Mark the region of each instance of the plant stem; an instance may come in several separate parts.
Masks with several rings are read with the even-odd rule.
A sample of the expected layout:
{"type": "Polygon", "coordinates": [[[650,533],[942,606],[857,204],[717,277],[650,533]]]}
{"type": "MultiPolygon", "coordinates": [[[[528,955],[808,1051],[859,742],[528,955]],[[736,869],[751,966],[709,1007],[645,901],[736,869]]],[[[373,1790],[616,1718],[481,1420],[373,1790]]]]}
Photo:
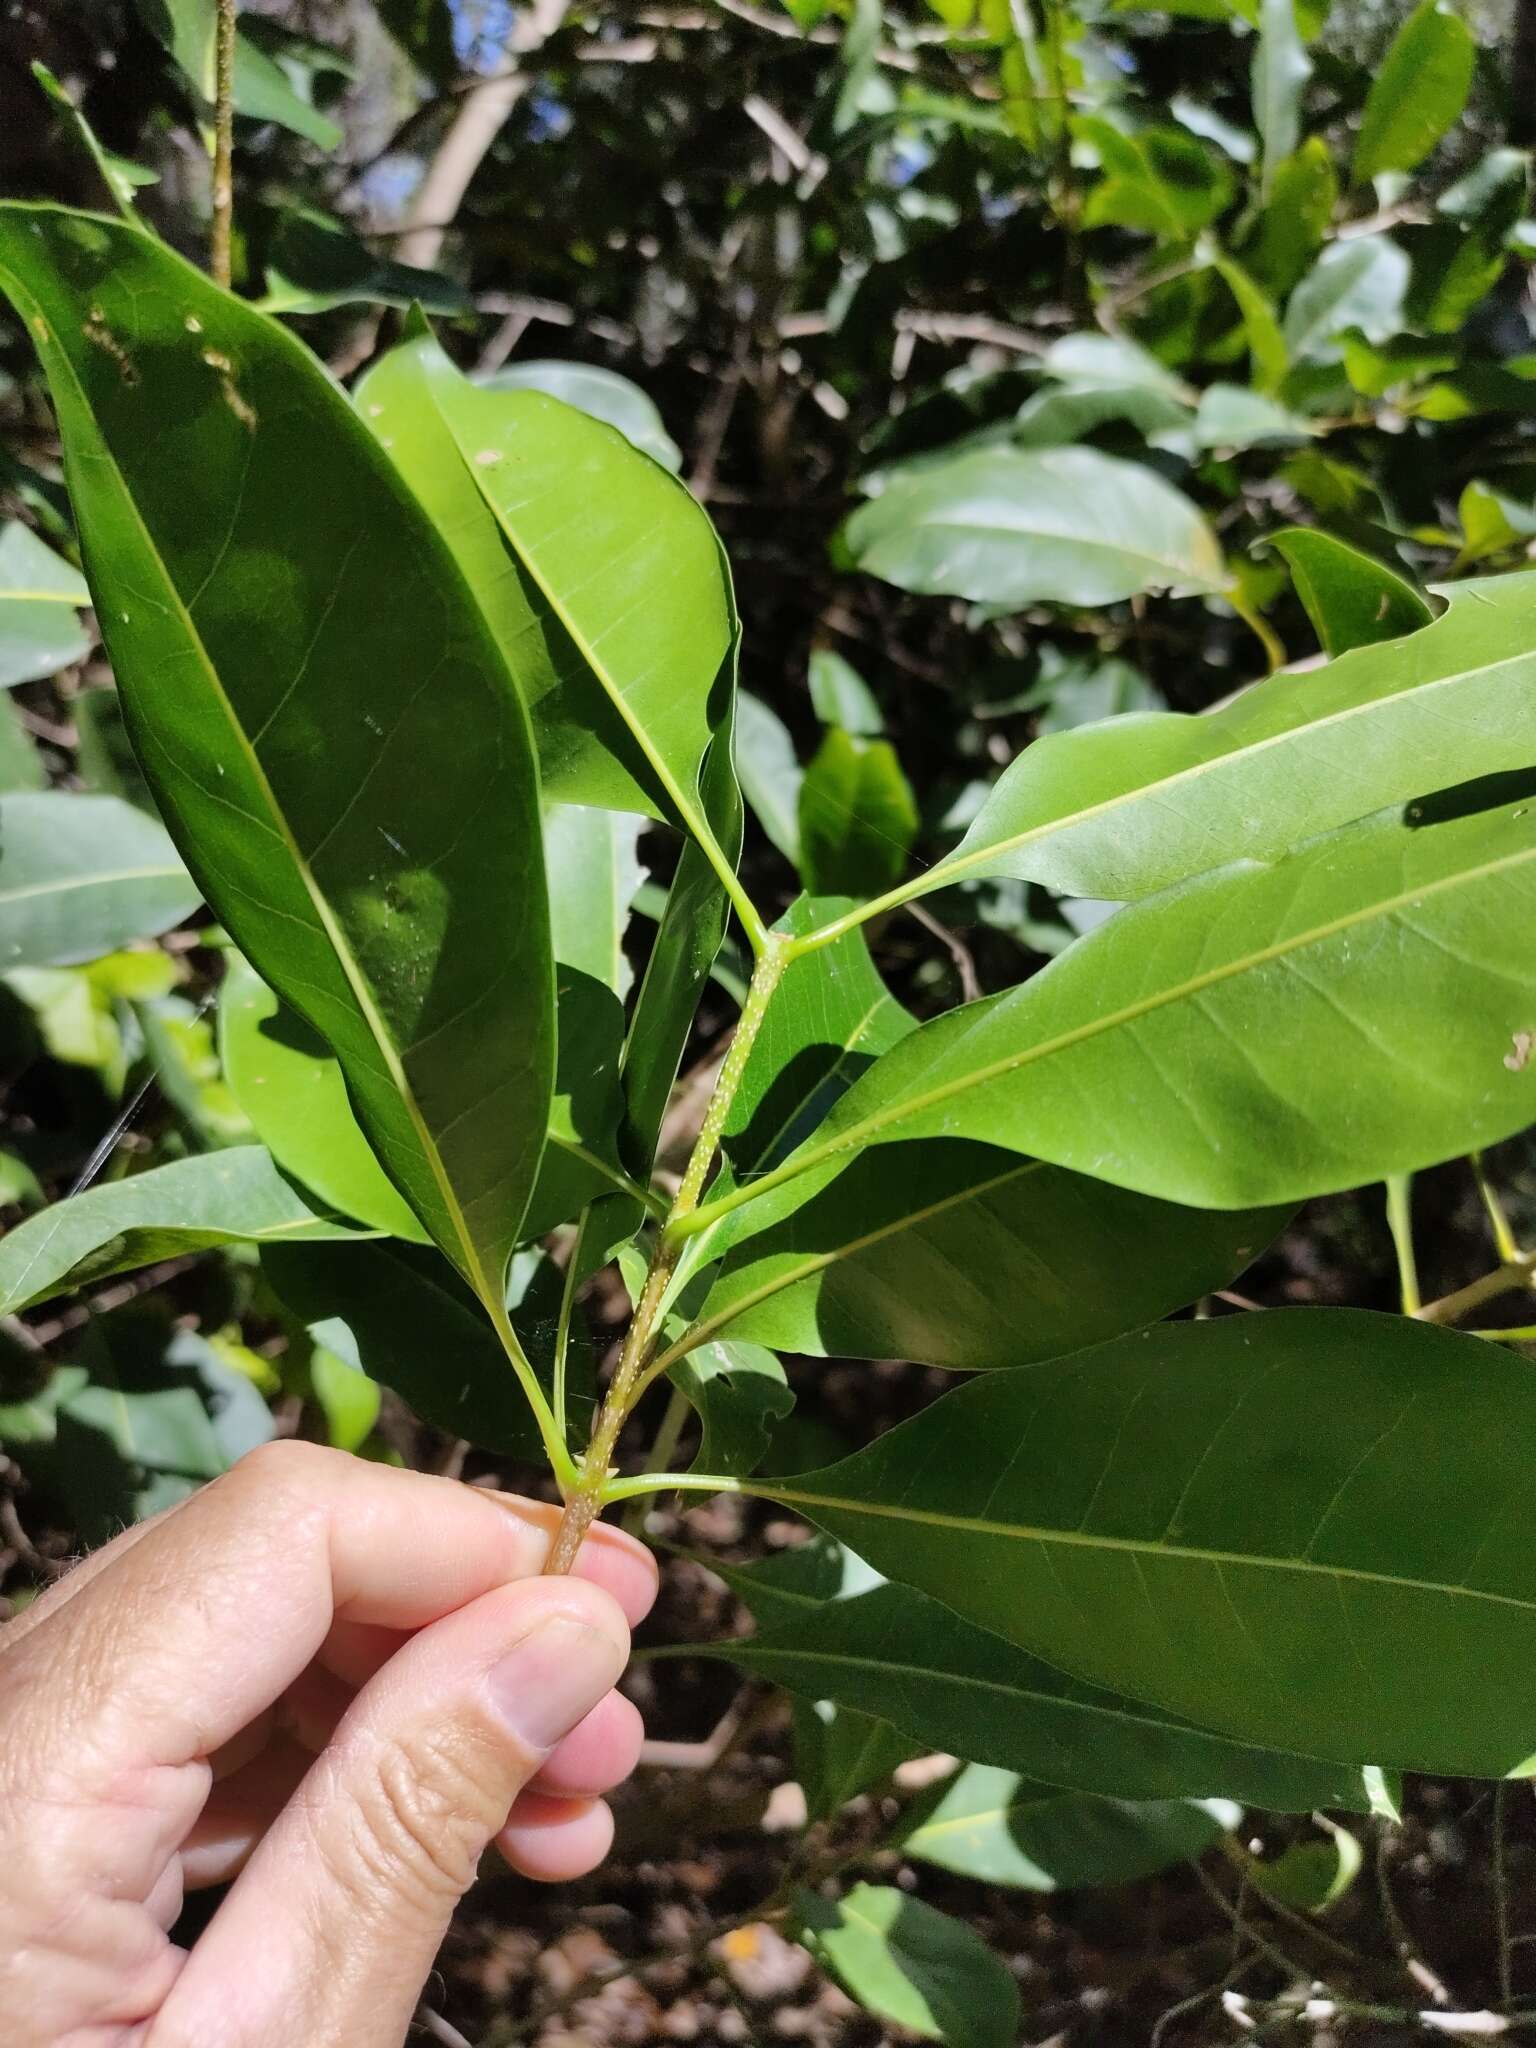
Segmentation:
{"type": "Polygon", "coordinates": [[[1416,1317],[1423,1305],[1413,1240],[1411,1212],[1412,1174],[1390,1175],[1385,1183],[1387,1220],[1397,1258],[1402,1314],[1416,1317]]]}
{"type": "MultiPolygon", "coordinates": [[[[652,1465],[659,1474],[666,1474],[676,1452],[678,1443],[691,1411],[690,1404],[680,1388],[674,1386],[671,1390],[668,1404],[651,1449],[652,1465]]],[[[630,1534],[637,1533],[646,1512],[641,1505],[642,1496],[635,1496],[620,1525],[630,1534]]]]}
{"type": "Polygon", "coordinates": [[[1500,1294],[1531,1288],[1536,1275],[1536,1252],[1524,1252],[1498,1268],[1448,1295],[1424,1305],[1417,1311],[1418,1319],[1437,1324],[1453,1323],[1500,1294]]]}
{"type": "Polygon", "coordinates": [[[1517,1262],[1522,1254],[1501,1199],[1488,1176],[1483,1156],[1479,1151],[1470,1154],[1470,1162],[1478,1190],[1487,1214],[1500,1260],[1506,1264],[1517,1262]]]}
{"type": "Polygon", "coordinates": [[[227,290],[232,281],[233,139],[233,79],[235,47],[237,0],[218,0],[215,41],[215,136],[212,190],[210,269],[215,282],[227,290]]]}
{"type": "Polygon", "coordinates": [[[766,933],[735,1034],[712,1092],[706,1113],[664,1228],[658,1235],[643,1288],[591,1440],[545,1567],[550,1575],[570,1571],[585,1534],[611,1492],[608,1472],[622,1425],[646,1386],[645,1374],[659,1335],[667,1294],[681,1255],[684,1240],[673,1228],[696,1209],[756,1036],[791,954],[788,943],[777,934],[766,933]]]}

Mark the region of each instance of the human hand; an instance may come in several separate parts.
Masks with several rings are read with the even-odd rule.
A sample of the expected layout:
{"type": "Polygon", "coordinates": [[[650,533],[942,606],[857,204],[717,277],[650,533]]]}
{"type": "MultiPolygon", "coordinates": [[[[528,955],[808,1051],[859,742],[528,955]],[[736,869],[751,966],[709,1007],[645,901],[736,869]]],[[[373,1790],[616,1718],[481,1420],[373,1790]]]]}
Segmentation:
{"type": "Polygon", "coordinates": [[[526,1876],[564,1880],[590,1871],[608,1850],[613,1823],[600,1797],[634,1768],[642,1732],[637,1710],[613,1689],[657,1581],[650,1555],[612,1528],[594,1528],[571,1578],[538,1577],[559,1513],[542,1505],[289,1442],[263,1447],[188,1501],[116,1538],[0,1631],[0,2004],[9,2048],[398,2048],[457,1902],[491,1841],[526,1876]],[[240,1873],[190,1953],[169,1941],[185,1890],[240,1873]]]}

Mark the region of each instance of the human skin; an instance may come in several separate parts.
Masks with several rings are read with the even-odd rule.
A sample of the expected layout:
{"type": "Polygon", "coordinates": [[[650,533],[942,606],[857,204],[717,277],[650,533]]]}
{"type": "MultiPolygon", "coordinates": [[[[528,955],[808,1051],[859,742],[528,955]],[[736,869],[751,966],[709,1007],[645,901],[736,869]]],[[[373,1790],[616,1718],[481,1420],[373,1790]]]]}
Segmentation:
{"type": "Polygon", "coordinates": [[[555,1881],[588,1873],[608,1851],[613,1823],[601,1797],[635,1767],[642,1733],[637,1710],[613,1688],[657,1583],[649,1553],[613,1529],[594,1528],[570,1578],[540,1577],[558,1510],[299,1443],[265,1445],[189,1500],[117,1537],[0,1630],[0,2007],[9,2048],[400,2048],[452,1913],[491,1843],[525,1876],[555,1881]],[[186,1888],[235,1881],[190,1951],[170,1940],[186,1888]]]}

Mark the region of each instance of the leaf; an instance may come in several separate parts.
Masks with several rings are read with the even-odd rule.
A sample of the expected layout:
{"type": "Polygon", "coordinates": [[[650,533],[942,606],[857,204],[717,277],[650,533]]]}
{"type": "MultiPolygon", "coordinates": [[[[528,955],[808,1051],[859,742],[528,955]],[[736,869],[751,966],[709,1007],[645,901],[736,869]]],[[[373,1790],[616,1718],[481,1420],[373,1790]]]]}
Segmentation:
{"type": "MultiPolygon", "coordinates": [[[[623,758],[657,814],[682,824],[701,845],[712,841],[699,790],[703,762],[728,708],[737,624],[725,560],[705,513],[679,482],[631,448],[622,433],[536,390],[480,390],[423,357],[432,397],[524,576],[565,634],[620,727],[623,758]]],[[[540,700],[513,662],[530,705],[540,700]]]]}
{"type": "MultiPolygon", "coordinates": [[[[1072,1791],[1139,1800],[1222,1794],[1276,1811],[1309,1811],[1324,1805],[1365,1811],[1368,1803],[1361,1775],[1346,1766],[1316,1761],[1283,1746],[1268,1748],[1212,1732],[1154,1706],[1083,1683],[909,1586],[887,1583],[842,1598],[835,1582],[792,1580],[787,1587],[764,1583],[762,1564],[734,1571],[711,1562],[766,1623],[753,1637],[709,1646],[713,1653],[804,1698],[830,1700],[849,1712],[878,1715],[917,1743],[1072,1791]]],[[[786,1558],[817,1557],[818,1546],[806,1545],[786,1558]]]]}
{"type": "Polygon", "coordinates": [[[1274,393],[1283,381],[1289,366],[1289,351],[1273,305],[1264,290],[1234,258],[1220,254],[1213,258],[1212,267],[1227,285],[1242,317],[1250,354],[1255,390],[1260,393],[1274,393]]]}
{"type": "Polygon", "coordinates": [[[58,78],[41,62],[33,60],[29,68],[34,79],[60,112],[79,149],[91,162],[103,187],[121,213],[131,220],[134,216],[134,194],[139,188],[160,182],[157,173],[107,149],[101,144],[89,122],[67,93],[58,78]]]}
{"type": "Polygon", "coordinates": [[[1043,599],[1078,605],[1101,605],[1150,590],[1201,591],[1221,589],[1227,580],[1219,548],[1195,506],[1147,468],[1080,447],[1039,451],[991,449],[964,456],[897,483],[853,514],[845,530],[848,547],[858,568],[918,594],[953,595],[1014,608],[1043,599]]]}
{"type": "Polygon", "coordinates": [[[1114,385],[1083,382],[1068,382],[1044,387],[1024,402],[1017,414],[1012,438],[1022,447],[1048,447],[1078,441],[1105,425],[1123,420],[1144,435],[1188,426],[1190,410],[1181,398],[1147,384],[1114,385]]]}
{"type": "Polygon", "coordinates": [[[473,300],[459,285],[435,272],[381,258],[330,215],[292,206],[280,213],[267,250],[266,291],[260,303],[263,312],[312,315],[350,304],[374,304],[408,308],[418,306],[429,313],[462,314],[473,311],[473,300]]]}
{"type": "Polygon", "coordinates": [[[827,1701],[796,1700],[791,1703],[794,1740],[794,1770],[805,1796],[808,1822],[830,1819],[852,1800],[888,1781],[899,1766],[916,1753],[913,1744],[880,1720],[839,1709],[827,1701]]]}
{"type": "Polygon", "coordinates": [[[741,690],[736,703],[735,764],[743,795],[771,843],[797,868],[800,858],[798,808],[803,778],[791,736],[777,714],[755,696],[741,690]]]}
{"type": "MultiPolygon", "coordinates": [[[[645,1180],[649,1174],[661,1125],[684,1050],[695,1027],[699,997],[718,957],[728,921],[728,900],[718,867],[697,840],[690,837],[683,846],[625,1038],[621,1069],[626,1105],[624,1155],[632,1173],[645,1180]]],[[[702,778],[702,800],[716,848],[731,867],[739,856],[743,826],[741,800],[732,758],[732,717],[727,711],[726,724],[709,752],[702,778]]]]}
{"type": "Polygon", "coordinates": [[[675,1369],[674,1381],[701,1419],[702,1437],[695,1463],[705,1471],[745,1475],[755,1470],[768,1450],[772,1424],[787,1415],[795,1403],[779,1359],[763,1346],[733,1341],[701,1344],[675,1369]]]}
{"type": "Polygon", "coordinates": [[[1476,42],[1462,20],[1439,0],[1424,0],[1398,29],[1372,81],[1362,117],[1351,169],[1355,181],[1363,184],[1385,172],[1412,170],[1459,119],[1471,88],[1476,54],[1476,42]]]}
{"type": "Polygon", "coordinates": [[[828,648],[815,648],[809,657],[808,684],[813,708],[823,724],[842,728],[847,733],[865,737],[879,736],[886,728],[879,704],[862,676],[840,655],[828,648]]]}
{"type": "Polygon", "coordinates": [[[0,211],[0,279],[35,331],[57,407],[90,578],[138,753],[210,905],[254,966],[336,1049],[361,1122],[392,1179],[487,1303],[496,1305],[543,1148],[553,1059],[552,986],[535,770],[525,715],[445,545],[317,362],[279,326],[218,290],[178,257],[134,228],[45,207],[0,211]],[[323,463],[324,493],[293,489],[323,463]]]}
{"type": "Polygon", "coordinates": [[[1234,1280],[1281,1227],[1285,1212],[1214,1212],[1177,1208],[992,1148],[946,1140],[924,1140],[859,1157],[822,1192],[732,1253],[697,1314],[694,1342],[718,1332],[810,1356],[896,1358],[964,1370],[995,1368],[1062,1354],[1151,1322],[1234,1280]]]}
{"type": "Polygon", "coordinates": [[[647,873],[637,854],[643,822],[633,815],[555,803],[546,808],[544,827],[545,864],[549,887],[552,942],[556,961],[578,971],[624,998],[633,984],[633,972],[623,946],[633,900],[647,873]]]}
{"type": "Polygon", "coordinates": [[[262,1266],[279,1298],[303,1321],[320,1331],[333,1317],[344,1324],[362,1371],[399,1394],[423,1420],[455,1437],[465,1437],[487,1450],[524,1456],[537,1454],[531,1414],[481,1305],[434,1250],[385,1241],[359,1244],[282,1244],[263,1247],[262,1266]]]}
{"type": "Polygon", "coordinates": [[[1194,426],[1194,440],[1199,448],[1241,450],[1259,447],[1300,446],[1313,432],[1307,422],[1264,394],[1231,384],[1215,383],[1202,391],[1194,426]]]}
{"type": "Polygon", "coordinates": [[[47,677],[85,658],[93,643],[77,614],[91,599],[84,578],[20,521],[12,520],[0,525],[0,689],[47,677]]]}
{"type": "Polygon", "coordinates": [[[1290,295],[1283,326],[1284,339],[1293,356],[1333,361],[1338,353],[1336,339],[1345,329],[1358,328],[1370,341],[1384,340],[1398,329],[1409,279],[1409,259],[1400,247],[1384,235],[1371,234],[1329,244],[1290,295]]]}
{"type": "Polygon", "coordinates": [[[1320,1813],[1315,1818],[1325,1837],[1321,1840],[1304,1840],[1292,1843],[1279,1856],[1268,1861],[1245,1855],[1241,1867],[1261,1894],[1297,1911],[1317,1913],[1336,1903],[1353,1884],[1362,1866],[1362,1851],[1358,1838],[1320,1813]]]}
{"type": "Polygon", "coordinates": [[[388,1235],[426,1243],[427,1233],[384,1173],[354,1117],[340,1067],[321,1036],[279,1000],[248,964],[234,957],[227,968],[219,999],[219,1054],[225,1078],[256,1134],[282,1168],[311,1190],[323,1205],[388,1235]]]}
{"type": "Polygon", "coordinates": [[[969,876],[1001,874],[1040,883],[1061,893],[1113,900],[1143,896],[1200,872],[1239,848],[1254,860],[1278,856],[1304,839],[1435,787],[1527,766],[1533,760],[1531,622],[1536,615],[1536,574],[1461,583],[1448,592],[1449,610],[1406,646],[1353,651],[1320,671],[1272,677],[1208,714],[1123,717],[1038,742],[1021,753],[998,781],[957,848],[907,887],[914,894],[969,876]]]}
{"type": "Polygon", "coordinates": [[[802,781],[799,795],[798,828],[802,874],[808,891],[818,895],[874,896],[894,883],[904,870],[919,823],[915,799],[890,742],[858,738],[836,726],[828,730],[802,781]]]}
{"type": "Polygon", "coordinates": [[[1266,537],[1289,564],[1298,594],[1328,656],[1337,657],[1354,648],[1396,639],[1430,625],[1433,616],[1423,597],[1395,571],[1339,539],[1315,529],[1289,527],[1266,537]]]}
{"type": "MultiPolygon", "coordinates": [[[[243,31],[236,38],[234,70],[234,110],[251,119],[278,123],[327,151],[339,146],[343,131],[300,96],[278,64],[243,31]]],[[[211,108],[215,96],[214,59],[218,0],[139,0],[139,11],[149,27],[171,53],[205,108],[211,108]]]]}
{"type": "Polygon", "coordinates": [[[1199,1856],[1240,1819],[1240,1809],[1226,1803],[1215,1811],[1187,1799],[1141,1803],[1071,1794],[994,1767],[968,1764],[903,1817],[897,1839],[905,1854],[972,1880],[1040,1892],[1125,1883],[1199,1856]]]}
{"type": "Polygon", "coordinates": [[[190,916],[202,897],[167,835],[155,821],[117,798],[48,791],[19,791],[0,796],[0,968],[59,965],[92,959],[132,940],[155,937],[190,916]]]}
{"type": "Polygon", "coordinates": [[[1536,1070],[1517,1056],[1536,1015],[1536,962],[1524,937],[1536,908],[1536,804],[1530,799],[1480,811],[1508,784],[1531,791],[1529,772],[1469,785],[1313,841],[1269,866],[1243,861],[1119,912],[1018,989],[937,1016],[888,1051],[833,1108],[815,1136],[778,1170],[697,1213],[696,1228],[749,1201],[757,1229],[813,1196],[862,1146],[923,1138],[976,1138],[1172,1201],[1212,1208],[1285,1202],[1417,1169],[1509,1136],[1536,1118],[1536,1070]]]}
{"type": "MultiPolygon", "coordinates": [[[[0,695],[0,796],[22,791],[40,790],[46,787],[48,778],[43,762],[17,705],[9,696],[0,695]]],[[[5,847],[3,815],[0,811],[0,905],[4,905],[5,881],[3,871],[5,847]]]]}
{"type": "Polygon", "coordinates": [[[1193,136],[1174,126],[1149,126],[1130,134],[1100,115],[1075,116],[1071,129],[1079,142],[1095,148],[1105,175],[1088,193],[1082,207],[1082,223],[1089,228],[1117,226],[1153,235],[1166,243],[1188,243],[1224,211],[1233,197],[1233,178],[1221,158],[1193,136]]]}
{"type": "Polygon", "coordinates": [[[1298,283],[1322,246],[1338,199],[1337,179],[1328,145],[1320,136],[1311,136],[1292,155],[1273,167],[1268,200],[1255,218],[1253,230],[1243,245],[1243,262],[1256,280],[1274,294],[1282,297],[1298,283]]]}
{"type": "Polygon", "coordinates": [[[635,448],[675,474],[681,467],[681,451],[666,431],[661,414],[649,395],[631,380],[598,365],[554,360],[532,360],[508,365],[479,381],[489,390],[539,390],[619,430],[635,448]]]}
{"type": "Polygon", "coordinates": [[[10,1314],[142,1266],[219,1245],[354,1237],[354,1227],[306,1202],[280,1174],[263,1146],[242,1146],[187,1158],[95,1188],[56,1204],[13,1229],[0,1244],[0,1314],[10,1314]]]}
{"type": "Polygon", "coordinates": [[[1096,1684],[1120,1689],[1244,1739],[1339,1759],[1453,1775],[1494,1776],[1529,1768],[1536,1689],[1536,1560],[1526,1502],[1536,1431],[1536,1393],[1481,1341],[1397,1317],[1314,1308],[1163,1327],[1071,1359],[973,1380],[841,1464],[771,1488],[871,1562],[942,1600],[969,1620],[1096,1684]],[[1426,1671],[1435,1683],[1405,1683],[1405,1673],[1426,1671]]]}
{"type": "Polygon", "coordinates": [[[1299,140],[1301,100],[1313,67],[1307,55],[1297,25],[1295,0],[1259,0],[1259,29],[1252,69],[1252,101],[1254,121],[1262,142],[1262,194],[1269,196],[1276,166],[1295,151],[1299,140]]]}
{"type": "Polygon", "coordinates": [[[860,1884],[835,1904],[804,1891],[796,1898],[794,1930],[817,1958],[864,2008],[924,2039],[942,2041],[950,2048],[1012,2048],[1019,2022],[1020,1993],[1010,1971],[973,1929],[895,1888],[860,1884]]]}

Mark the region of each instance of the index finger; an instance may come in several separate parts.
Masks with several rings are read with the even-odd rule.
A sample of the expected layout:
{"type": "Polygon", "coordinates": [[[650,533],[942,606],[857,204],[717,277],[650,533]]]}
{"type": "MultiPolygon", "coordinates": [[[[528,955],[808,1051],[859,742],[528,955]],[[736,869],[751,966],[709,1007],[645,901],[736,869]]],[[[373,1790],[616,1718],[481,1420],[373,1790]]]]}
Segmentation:
{"type": "MultiPolygon", "coordinates": [[[[105,1764],[178,1764],[209,1755],[269,1706],[313,1659],[338,1619],[408,1632],[425,1626],[501,1585],[541,1572],[558,1522],[559,1509],[297,1443],[264,1445],[129,1546],[9,1646],[0,1633],[4,1675],[17,1688],[42,1664],[69,1671],[70,1683],[50,1706],[49,1742],[105,1764]]],[[[613,1528],[597,1527],[583,1549],[575,1570],[611,1593],[632,1623],[642,1617],[654,1596],[657,1574],[647,1551],[613,1528]]]]}

